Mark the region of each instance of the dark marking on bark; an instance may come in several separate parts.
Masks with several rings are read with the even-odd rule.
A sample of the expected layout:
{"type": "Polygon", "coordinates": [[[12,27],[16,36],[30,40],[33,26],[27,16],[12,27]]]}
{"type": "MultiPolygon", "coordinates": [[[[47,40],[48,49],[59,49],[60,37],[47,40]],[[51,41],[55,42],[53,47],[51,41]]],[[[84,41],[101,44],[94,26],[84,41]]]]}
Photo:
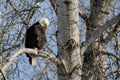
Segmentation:
{"type": "Polygon", "coordinates": [[[64,4],[68,5],[73,2],[71,2],[71,1],[67,0],[63,2],[64,4]]]}
{"type": "Polygon", "coordinates": [[[110,14],[108,13],[110,12],[106,11],[101,10],[101,12],[107,15],[110,14]]]}
{"type": "Polygon", "coordinates": [[[56,7],[60,7],[60,5],[58,4],[56,4],[56,7]]]}
{"type": "Polygon", "coordinates": [[[118,33],[116,32],[120,32],[120,20],[116,25],[114,29],[113,28],[113,32],[118,33]]]}
{"type": "Polygon", "coordinates": [[[69,16],[69,14],[65,14],[64,16],[69,16]]]}
{"type": "Polygon", "coordinates": [[[70,38],[63,47],[64,50],[71,51],[74,49],[78,48],[79,46],[75,40],[71,38],[70,38]]]}
{"type": "Polygon", "coordinates": [[[78,64],[71,70],[72,71],[68,73],[69,75],[70,78],[72,74],[72,73],[77,70],[80,69],[81,69],[81,65],[79,64],[78,64]]]}

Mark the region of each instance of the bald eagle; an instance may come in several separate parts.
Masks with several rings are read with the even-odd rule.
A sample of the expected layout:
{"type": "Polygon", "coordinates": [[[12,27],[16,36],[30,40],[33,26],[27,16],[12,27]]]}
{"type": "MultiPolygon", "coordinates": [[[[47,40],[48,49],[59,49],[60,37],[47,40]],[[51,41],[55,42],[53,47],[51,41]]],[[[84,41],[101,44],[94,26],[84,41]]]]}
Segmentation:
{"type": "MultiPolygon", "coordinates": [[[[42,19],[34,24],[26,31],[25,46],[26,48],[37,49],[39,53],[40,50],[41,51],[46,41],[45,30],[47,30],[49,25],[49,20],[46,18],[42,18],[42,19]]],[[[29,63],[34,66],[36,65],[36,57],[34,55],[26,54],[29,59],[29,63]]]]}

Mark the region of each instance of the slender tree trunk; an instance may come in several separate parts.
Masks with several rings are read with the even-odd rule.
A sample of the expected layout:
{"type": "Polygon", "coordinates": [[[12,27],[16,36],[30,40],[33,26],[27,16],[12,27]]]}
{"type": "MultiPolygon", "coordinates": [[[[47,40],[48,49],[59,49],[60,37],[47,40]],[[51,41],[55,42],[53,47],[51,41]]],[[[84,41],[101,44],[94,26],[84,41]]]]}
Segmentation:
{"type": "MultiPolygon", "coordinates": [[[[0,70],[2,67],[2,42],[1,35],[0,38],[0,70]]],[[[0,71],[0,80],[2,79],[2,75],[0,71]]],[[[0,35],[2,34],[0,29],[0,35]]]]}
{"type": "MultiPolygon", "coordinates": [[[[98,38],[96,38],[95,42],[92,43],[88,48],[84,56],[85,56],[84,58],[83,67],[83,71],[84,73],[82,77],[82,80],[106,80],[107,77],[105,76],[107,76],[105,72],[106,72],[105,70],[107,65],[106,64],[106,56],[104,55],[97,54],[98,50],[99,52],[101,51],[105,51],[106,49],[105,44],[102,43],[103,37],[103,36],[98,35],[98,38]]],[[[108,15],[112,6],[113,0],[90,0],[90,7],[91,11],[90,16],[89,18],[90,22],[89,26],[87,26],[87,31],[86,36],[87,34],[87,39],[91,38],[92,40],[91,36],[92,37],[91,33],[92,33],[98,28],[104,24],[107,20],[108,19],[108,15]]]]}
{"type": "MultiPolygon", "coordinates": [[[[2,67],[2,41],[3,37],[2,30],[2,17],[1,16],[2,14],[0,9],[0,70],[2,67]]],[[[0,80],[2,80],[3,77],[1,71],[0,74],[0,80]]]]}
{"type": "Polygon", "coordinates": [[[58,24],[57,38],[58,42],[58,55],[59,53],[58,57],[61,59],[62,63],[57,66],[58,68],[58,76],[59,80],[80,80],[81,76],[81,60],[79,44],[79,38],[78,21],[78,0],[57,0],[57,8],[58,24]]]}

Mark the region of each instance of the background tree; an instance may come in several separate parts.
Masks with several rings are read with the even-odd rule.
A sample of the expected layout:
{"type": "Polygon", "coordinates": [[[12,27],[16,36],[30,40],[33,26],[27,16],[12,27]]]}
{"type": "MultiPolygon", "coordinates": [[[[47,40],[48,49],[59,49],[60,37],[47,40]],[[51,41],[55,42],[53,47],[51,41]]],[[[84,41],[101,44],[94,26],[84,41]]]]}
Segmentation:
{"type": "Polygon", "coordinates": [[[119,80],[120,78],[120,32],[120,8],[119,3],[120,5],[120,0],[85,0],[87,1],[79,0],[16,0],[18,1],[12,0],[0,0],[0,21],[2,21],[0,27],[0,53],[1,61],[0,65],[1,73],[1,78],[12,80],[59,80],[104,80],[108,79],[115,80],[119,80]],[[46,33],[47,39],[47,43],[44,48],[44,52],[39,54],[38,55],[36,50],[28,49],[24,48],[24,41],[26,29],[34,23],[38,21],[40,18],[46,16],[50,21],[50,25],[49,29],[46,33]],[[28,60],[24,53],[33,54],[37,56],[37,65],[34,67],[29,65],[28,60]]]}

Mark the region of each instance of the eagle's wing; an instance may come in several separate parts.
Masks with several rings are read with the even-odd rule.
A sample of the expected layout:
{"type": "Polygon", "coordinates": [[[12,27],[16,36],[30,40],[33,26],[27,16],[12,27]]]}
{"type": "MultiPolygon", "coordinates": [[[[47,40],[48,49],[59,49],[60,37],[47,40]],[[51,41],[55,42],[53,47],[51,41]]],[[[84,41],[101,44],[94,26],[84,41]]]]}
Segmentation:
{"type": "MultiPolygon", "coordinates": [[[[35,27],[36,25],[35,24],[29,28],[26,32],[25,45],[26,48],[30,48],[33,49],[38,47],[37,44],[38,44],[37,39],[37,35],[35,31],[35,27]]],[[[28,54],[25,55],[29,58],[29,63],[33,65],[34,67],[36,64],[36,57],[32,55],[28,54]]]]}

